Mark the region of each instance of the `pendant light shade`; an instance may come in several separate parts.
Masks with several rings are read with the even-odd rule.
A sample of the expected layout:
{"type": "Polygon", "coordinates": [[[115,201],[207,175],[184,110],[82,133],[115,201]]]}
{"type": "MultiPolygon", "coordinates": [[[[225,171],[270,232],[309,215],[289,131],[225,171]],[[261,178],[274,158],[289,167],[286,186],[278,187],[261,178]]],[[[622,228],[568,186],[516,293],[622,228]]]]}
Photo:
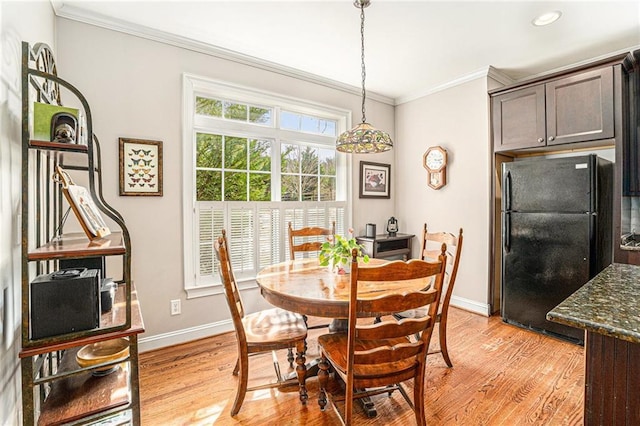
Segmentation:
{"type": "Polygon", "coordinates": [[[374,128],[368,123],[362,122],[352,129],[344,132],[337,138],[337,150],[342,152],[353,153],[375,153],[387,151],[391,149],[393,145],[392,141],[388,133],[374,128]]]}
{"type": "Polygon", "coordinates": [[[370,5],[370,0],[355,0],[353,5],[360,9],[361,27],[361,64],[362,86],[362,122],[355,127],[341,134],[338,138],[336,144],[336,149],[341,152],[350,153],[377,153],[387,151],[392,148],[393,143],[388,133],[376,129],[370,124],[366,122],[365,107],[366,95],[365,84],[366,74],[364,58],[364,8],[370,5]]]}

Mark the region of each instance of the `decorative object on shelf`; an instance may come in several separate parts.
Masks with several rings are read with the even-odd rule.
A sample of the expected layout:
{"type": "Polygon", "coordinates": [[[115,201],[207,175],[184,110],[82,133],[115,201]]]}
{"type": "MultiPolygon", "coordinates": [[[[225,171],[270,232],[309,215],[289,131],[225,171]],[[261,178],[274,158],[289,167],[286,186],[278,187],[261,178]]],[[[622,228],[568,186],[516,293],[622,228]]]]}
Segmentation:
{"type": "Polygon", "coordinates": [[[68,173],[59,166],[57,166],[53,178],[53,180],[61,185],[63,193],[75,215],[78,219],[85,233],[90,240],[94,240],[102,238],[112,233],[103,219],[88,190],[81,186],[75,185],[68,173]]]}
{"type": "Polygon", "coordinates": [[[366,224],[365,233],[365,237],[371,238],[375,238],[376,236],[376,224],[368,223],[366,224]]]}
{"type": "Polygon", "coordinates": [[[428,178],[427,180],[428,186],[436,190],[442,188],[446,183],[447,151],[440,146],[432,146],[427,150],[423,156],[423,167],[427,170],[428,178]]]}
{"type": "Polygon", "coordinates": [[[387,151],[392,148],[393,143],[388,133],[376,129],[366,122],[365,107],[366,96],[365,83],[366,76],[364,46],[364,22],[365,20],[364,9],[370,5],[370,0],[354,0],[354,6],[360,9],[360,14],[361,24],[360,28],[361,34],[361,66],[362,88],[362,122],[352,129],[342,133],[338,138],[336,144],[336,149],[341,152],[350,153],[375,153],[387,151]]]}
{"type": "MultiPolygon", "coordinates": [[[[129,342],[125,337],[99,342],[83,346],[76,354],[76,361],[81,368],[90,367],[100,364],[119,360],[124,361],[129,355],[129,342]]],[[[120,364],[98,368],[91,373],[95,376],[104,376],[116,371],[120,364]]]]}
{"type": "Polygon", "coordinates": [[[390,198],[390,165],[386,164],[360,161],[360,173],[359,198],[390,198]]]}
{"type": "Polygon", "coordinates": [[[71,268],[63,269],[47,274],[39,275],[30,284],[30,307],[31,339],[39,339],[63,335],[70,333],[94,329],[100,325],[100,302],[99,298],[100,278],[97,269],[71,268]]]}
{"type": "Polygon", "coordinates": [[[40,141],[49,141],[63,143],[77,143],[78,126],[77,126],[79,111],[78,109],[42,103],[38,102],[34,102],[33,109],[33,139],[40,141]]]}
{"type": "Polygon", "coordinates": [[[100,291],[100,299],[101,313],[105,313],[111,311],[113,306],[117,289],[117,285],[112,278],[104,278],[102,281],[100,291]]]}
{"type": "Polygon", "coordinates": [[[51,120],[51,136],[53,142],[62,143],[76,143],[77,123],[77,119],[71,114],[63,112],[59,112],[54,115],[51,120]]]}
{"type": "Polygon", "coordinates": [[[387,224],[387,230],[388,236],[393,237],[395,237],[398,231],[398,223],[396,218],[392,216],[388,221],[387,224]]]}
{"type": "Polygon", "coordinates": [[[162,143],[161,141],[119,138],[119,187],[121,196],[127,195],[138,196],[163,196],[163,166],[162,143]]]}
{"type": "Polygon", "coordinates": [[[353,249],[357,249],[358,257],[365,263],[369,263],[369,256],[362,252],[363,246],[359,244],[353,236],[353,229],[349,228],[349,236],[348,240],[340,235],[335,235],[335,242],[323,242],[319,256],[319,262],[321,266],[329,266],[335,271],[340,274],[349,273],[352,260],[352,253],[353,249]]]}

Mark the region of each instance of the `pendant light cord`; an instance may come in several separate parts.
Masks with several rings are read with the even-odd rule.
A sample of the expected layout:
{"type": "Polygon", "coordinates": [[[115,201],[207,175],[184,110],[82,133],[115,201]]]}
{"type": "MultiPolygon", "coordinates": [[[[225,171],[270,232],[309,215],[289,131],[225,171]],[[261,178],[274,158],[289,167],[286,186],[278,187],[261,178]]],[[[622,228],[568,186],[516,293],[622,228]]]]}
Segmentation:
{"type": "Polygon", "coordinates": [[[365,61],[364,38],[364,24],[365,20],[364,9],[364,0],[360,0],[360,7],[361,11],[360,15],[361,21],[361,66],[362,88],[362,123],[366,123],[365,110],[365,102],[366,98],[365,81],[366,76],[365,61]]]}

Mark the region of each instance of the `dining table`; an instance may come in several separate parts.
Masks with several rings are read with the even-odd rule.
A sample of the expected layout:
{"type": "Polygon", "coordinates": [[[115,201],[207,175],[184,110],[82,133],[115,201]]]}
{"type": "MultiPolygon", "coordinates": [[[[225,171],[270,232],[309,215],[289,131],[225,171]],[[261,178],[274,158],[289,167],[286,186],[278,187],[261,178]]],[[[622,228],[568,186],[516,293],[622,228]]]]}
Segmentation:
{"type": "MultiPolygon", "coordinates": [[[[317,258],[304,258],[286,261],[266,267],[257,274],[256,280],[264,299],[274,306],[304,315],[329,318],[336,320],[347,320],[349,312],[349,293],[351,274],[338,274],[329,267],[321,266],[317,258]]],[[[375,282],[359,281],[358,286],[358,299],[364,299],[375,298],[390,293],[401,293],[411,291],[423,290],[429,287],[431,283],[431,278],[411,280],[375,282]]],[[[360,262],[358,268],[376,267],[390,261],[381,259],[371,258],[368,263],[360,262]]],[[[334,321],[329,331],[345,331],[342,327],[335,328],[341,321],[334,321]]],[[[377,316],[387,314],[381,311],[377,316]]]]}

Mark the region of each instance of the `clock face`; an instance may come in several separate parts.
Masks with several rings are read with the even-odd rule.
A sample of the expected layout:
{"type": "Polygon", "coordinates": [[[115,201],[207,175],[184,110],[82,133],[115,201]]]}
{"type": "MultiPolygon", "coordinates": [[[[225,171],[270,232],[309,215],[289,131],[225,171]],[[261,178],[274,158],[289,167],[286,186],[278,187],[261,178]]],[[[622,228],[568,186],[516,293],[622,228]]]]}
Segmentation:
{"type": "Polygon", "coordinates": [[[429,152],[426,158],[426,165],[429,169],[436,170],[440,169],[444,162],[444,156],[442,152],[438,150],[433,150],[429,152]]]}

